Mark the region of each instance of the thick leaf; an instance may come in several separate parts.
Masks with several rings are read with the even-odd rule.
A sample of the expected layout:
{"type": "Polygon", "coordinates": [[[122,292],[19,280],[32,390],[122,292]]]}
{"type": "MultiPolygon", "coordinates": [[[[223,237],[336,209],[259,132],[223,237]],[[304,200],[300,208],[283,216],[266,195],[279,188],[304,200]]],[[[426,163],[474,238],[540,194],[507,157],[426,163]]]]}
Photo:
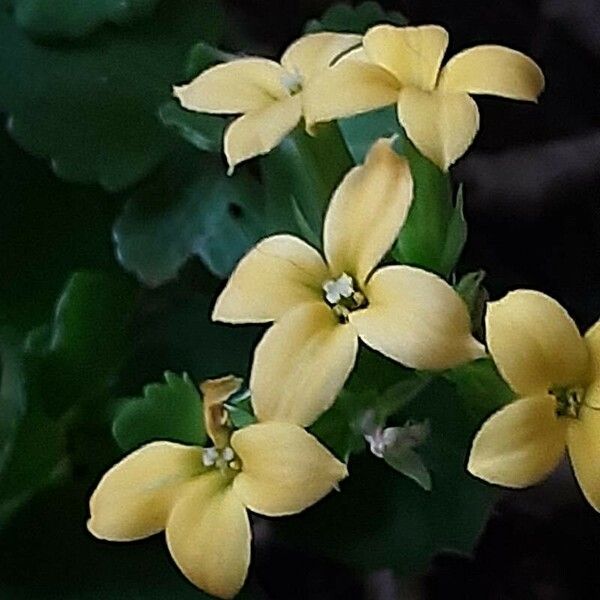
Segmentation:
{"type": "Polygon", "coordinates": [[[0,131],[0,179],[3,183],[0,205],[2,216],[0,223],[0,322],[24,333],[48,320],[51,315],[57,296],[63,288],[69,275],[73,270],[89,268],[116,268],[111,241],[111,227],[115,212],[113,199],[97,190],[82,186],[68,186],[55,178],[45,164],[26,155],[8,136],[5,131],[0,131]]]}
{"type": "Polygon", "coordinates": [[[271,232],[287,232],[299,235],[318,247],[320,243],[324,215],[332,194],[346,172],[354,164],[336,123],[330,123],[318,127],[316,137],[311,137],[299,127],[277,147],[261,160],[261,170],[267,193],[267,219],[271,232]]]}
{"type": "Polygon", "coordinates": [[[220,12],[217,0],[172,0],[160,4],[151,20],[145,20],[131,29],[104,28],[85,40],[85,45],[43,47],[32,42],[16,23],[12,15],[0,11],[0,109],[10,115],[8,123],[11,134],[27,151],[48,159],[59,176],[70,181],[102,184],[109,192],[122,189],[143,178],[171,152],[178,140],[160,121],[157,115],[158,108],[170,98],[172,85],[184,80],[184,62],[190,46],[200,38],[212,41],[219,35],[220,12]]]}
{"type": "Polygon", "coordinates": [[[485,357],[445,372],[444,377],[455,385],[458,394],[463,398],[465,407],[473,417],[473,425],[478,427],[486,416],[515,399],[515,395],[508,385],[502,378],[491,358],[485,357]]]}
{"type": "Polygon", "coordinates": [[[384,11],[377,2],[368,1],[353,7],[345,3],[338,3],[328,9],[319,20],[310,20],[304,29],[308,33],[323,31],[329,31],[363,33],[373,26],[380,23],[390,23],[396,25],[405,25],[407,22],[405,17],[397,11],[384,11]]]}
{"type": "Polygon", "coordinates": [[[487,517],[490,507],[496,496],[495,490],[468,475],[464,466],[471,439],[475,429],[471,415],[452,386],[439,377],[432,385],[428,386],[418,398],[406,406],[397,417],[400,424],[409,419],[429,421],[431,428],[430,440],[418,450],[431,472],[432,492],[425,491],[408,478],[398,474],[382,460],[368,454],[351,459],[349,465],[350,477],[341,484],[341,492],[331,494],[323,501],[299,515],[274,522],[279,534],[298,545],[360,569],[369,569],[390,567],[404,573],[412,573],[424,567],[433,554],[443,548],[466,552],[470,551],[487,517]]]}
{"type": "Polygon", "coordinates": [[[120,447],[124,450],[129,451],[145,443],[156,440],[166,440],[202,446],[206,440],[202,410],[202,399],[197,389],[186,373],[181,376],[166,371],[165,376],[166,383],[158,383],[145,386],[142,397],[125,400],[117,411],[113,424],[113,434],[120,447]]]}
{"type": "Polygon", "coordinates": [[[12,3],[17,23],[33,37],[46,38],[74,38],[83,36],[105,23],[124,25],[151,15],[160,0],[95,0],[87,2],[82,2],[75,0],[9,0],[9,7],[12,3]]]}
{"type": "Polygon", "coordinates": [[[463,188],[461,184],[458,189],[455,202],[452,208],[452,212],[447,225],[445,244],[442,250],[439,262],[439,272],[443,274],[450,274],[454,269],[461,255],[467,239],[467,224],[464,216],[463,207],[464,202],[463,197],[463,188]]]}
{"type": "Polygon", "coordinates": [[[200,150],[221,154],[223,133],[228,121],[219,116],[189,111],[183,108],[174,100],[170,100],[161,106],[159,110],[160,119],[168,127],[172,128],[184,139],[200,150]]]}
{"type": "Polygon", "coordinates": [[[195,382],[230,374],[246,377],[253,348],[263,328],[252,326],[234,326],[210,321],[214,302],[222,283],[212,277],[198,263],[191,265],[177,281],[153,290],[147,290],[140,303],[145,309],[138,317],[132,332],[135,343],[133,355],[125,370],[128,375],[123,384],[127,388],[123,395],[134,396],[147,382],[161,379],[166,368],[174,372],[187,372],[195,382]]]}
{"type": "Polygon", "coordinates": [[[384,459],[387,464],[400,473],[408,477],[417,483],[422,488],[427,491],[431,491],[432,487],[431,476],[422,459],[416,451],[410,448],[404,448],[400,451],[384,452],[384,459]]]}
{"type": "Polygon", "coordinates": [[[407,220],[392,251],[394,258],[399,262],[425,268],[446,277],[453,269],[466,239],[466,228],[462,211],[462,201],[453,202],[450,176],[418,152],[407,139],[403,150],[409,162],[414,183],[414,196],[407,220]]]}
{"type": "Polygon", "coordinates": [[[50,414],[59,415],[79,401],[92,404],[106,393],[129,351],[130,339],[128,324],[131,318],[135,295],[131,282],[122,277],[93,272],[79,272],[72,276],[56,304],[53,320],[48,326],[31,332],[25,342],[28,396],[38,399],[50,414]]]}
{"type": "Polygon", "coordinates": [[[403,128],[399,125],[396,113],[396,108],[392,106],[373,111],[363,114],[339,120],[338,124],[355,164],[363,163],[367,153],[375,141],[381,138],[390,138],[397,135],[403,141],[405,136],[403,128]]]}
{"type": "Polygon", "coordinates": [[[179,270],[190,257],[198,255],[214,275],[226,278],[243,254],[265,234],[263,210],[264,201],[261,187],[241,168],[231,177],[227,177],[222,161],[218,158],[187,149],[165,165],[158,174],[138,190],[128,202],[114,227],[114,237],[118,259],[125,269],[134,273],[148,286],[157,286],[176,277],[179,270]]]}

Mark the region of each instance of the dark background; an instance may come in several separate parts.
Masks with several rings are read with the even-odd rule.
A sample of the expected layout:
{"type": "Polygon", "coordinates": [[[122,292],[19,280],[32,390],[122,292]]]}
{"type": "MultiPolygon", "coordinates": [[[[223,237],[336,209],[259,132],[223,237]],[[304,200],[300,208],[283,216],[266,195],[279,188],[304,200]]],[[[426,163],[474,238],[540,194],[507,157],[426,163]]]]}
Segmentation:
{"type": "MultiPolygon", "coordinates": [[[[565,305],[583,329],[597,320],[600,310],[600,0],[390,0],[380,4],[404,13],[412,24],[440,23],[450,31],[449,55],[478,43],[499,43],[525,52],[539,63],[546,76],[546,90],[537,105],[478,96],[482,126],[473,146],[453,169],[454,179],[464,182],[469,239],[463,262],[464,270],[483,267],[488,274],[487,284],[493,299],[516,287],[530,287],[549,293],[565,305]]],[[[277,598],[423,598],[579,600],[600,598],[600,517],[583,501],[566,464],[548,481],[536,489],[506,494],[498,504],[472,558],[442,554],[435,558],[427,575],[410,580],[398,580],[388,573],[378,573],[364,582],[334,567],[289,554],[287,550],[257,552],[257,570],[274,588],[267,591],[277,598]]],[[[297,37],[307,19],[319,16],[333,1],[229,0],[228,8],[248,37],[248,49],[276,55],[297,37]]]]}

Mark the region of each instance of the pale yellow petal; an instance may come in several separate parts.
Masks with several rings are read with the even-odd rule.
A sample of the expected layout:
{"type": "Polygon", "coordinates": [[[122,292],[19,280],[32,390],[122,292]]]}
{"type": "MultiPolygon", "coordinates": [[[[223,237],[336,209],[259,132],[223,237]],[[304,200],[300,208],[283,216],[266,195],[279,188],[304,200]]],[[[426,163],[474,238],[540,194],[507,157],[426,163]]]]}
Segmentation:
{"type": "Polygon", "coordinates": [[[224,150],[231,172],[236,165],[243,161],[253,157],[267,153],[277,146],[296,126],[299,122],[302,114],[302,103],[301,94],[289,96],[258,109],[249,112],[235,120],[226,130],[224,136],[224,150]]]}
{"type": "Polygon", "coordinates": [[[363,45],[366,52],[372,62],[383,67],[393,74],[403,86],[413,86],[429,91],[435,87],[441,63],[448,44],[448,33],[442,27],[431,25],[415,27],[399,27],[385,24],[372,27],[364,36],[363,45]]]}
{"type": "Polygon", "coordinates": [[[406,266],[388,266],[376,271],[366,287],[366,295],[369,303],[367,307],[350,314],[350,321],[356,328],[362,340],[377,351],[411,368],[427,370],[436,370],[450,368],[483,356],[483,346],[472,337],[470,319],[466,305],[453,289],[443,279],[423,270],[406,266]]]}
{"type": "Polygon", "coordinates": [[[232,447],[241,459],[243,471],[234,479],[234,489],[247,507],[257,513],[269,516],[280,516],[299,512],[315,503],[337,486],[338,482],[347,476],[346,465],[338,460],[310,434],[297,425],[286,423],[259,423],[245,428],[234,433],[231,440],[232,447]]]}
{"type": "Polygon", "coordinates": [[[342,61],[333,67],[314,76],[307,84],[303,92],[304,114],[308,127],[318,122],[329,121],[362,113],[393,104],[397,101],[399,85],[396,79],[384,69],[361,60],[348,59],[342,61]]]}
{"type": "Polygon", "coordinates": [[[217,65],[206,70],[188,84],[174,88],[174,94],[180,101],[184,108],[199,112],[223,114],[237,114],[266,107],[278,99],[284,98],[289,94],[280,80],[286,71],[277,63],[263,58],[244,58],[217,65]]]}
{"type": "Polygon", "coordinates": [[[585,401],[588,406],[600,409],[600,321],[597,321],[586,333],[584,339],[587,346],[590,359],[589,384],[586,391],[585,401]]]}
{"type": "Polygon", "coordinates": [[[354,365],[358,343],[355,329],[350,324],[340,324],[329,307],[323,301],[302,305],[288,313],[268,330],[255,350],[250,382],[254,411],[260,421],[274,421],[295,423],[304,426],[309,426],[333,403],[354,365]]]}
{"type": "Polygon", "coordinates": [[[333,61],[355,46],[360,45],[361,39],[360,35],[353,34],[326,32],[321,32],[306,35],[297,40],[289,46],[283,55],[281,61],[282,66],[290,73],[299,73],[305,82],[317,72],[329,67],[333,61]]]}
{"type": "Polygon", "coordinates": [[[465,50],[451,58],[441,71],[438,85],[440,89],[450,92],[464,92],[474,94],[489,94],[513,99],[535,101],[544,88],[544,77],[542,71],[534,61],[522,53],[502,46],[492,45],[482,45],[465,50]]]}
{"type": "Polygon", "coordinates": [[[245,580],[250,560],[251,531],[246,510],[230,483],[217,471],[204,475],[188,485],[173,508],[166,527],[166,537],[169,550],[178,567],[190,581],[203,590],[221,598],[233,598],[240,590],[245,580]]]}
{"type": "Polygon", "coordinates": [[[364,165],[355,167],[347,173],[333,195],[324,222],[324,252],[332,273],[336,278],[344,272],[354,277],[362,286],[369,274],[391,247],[405,221],[413,197],[413,183],[408,162],[391,148],[391,141],[381,139],[373,145],[366,158],[364,165]]]}
{"type": "Polygon", "coordinates": [[[398,117],[409,138],[419,151],[443,170],[447,170],[450,165],[463,155],[471,144],[479,128],[479,111],[473,99],[466,93],[425,92],[408,86],[400,92],[398,103],[398,117]]]}
{"type": "Polygon", "coordinates": [[[518,290],[510,293],[499,301],[488,304],[486,319],[487,340],[488,348],[502,375],[516,393],[524,396],[544,393],[554,387],[583,385],[587,380],[589,360],[587,348],[575,324],[566,311],[557,301],[542,293],[531,290],[518,290]]]}
{"type": "Polygon", "coordinates": [[[217,379],[209,379],[202,382],[199,387],[202,394],[203,411],[204,421],[206,432],[217,448],[221,449],[226,447],[228,443],[230,431],[227,425],[228,419],[228,415],[227,410],[224,405],[231,395],[237,392],[241,387],[243,380],[232,375],[228,375],[217,379]]]}
{"type": "Polygon", "coordinates": [[[268,322],[279,318],[285,313],[300,304],[317,300],[323,297],[322,285],[330,276],[324,261],[316,250],[300,239],[290,235],[283,234],[269,237],[260,242],[243,257],[230,277],[226,286],[217,299],[212,316],[213,320],[235,323],[268,322]]]}
{"type": "Polygon", "coordinates": [[[506,406],[488,418],[474,438],[467,466],[470,473],[488,482],[508,487],[520,488],[535,484],[543,479],[554,470],[564,453],[566,440],[567,419],[556,417],[556,400],[551,396],[543,395],[520,399],[506,406]]]}
{"type": "Polygon", "coordinates": [[[183,485],[203,471],[201,449],[168,442],[162,441],[148,444],[130,454],[110,469],[102,478],[90,499],[90,518],[87,525],[91,533],[98,538],[114,541],[127,541],[144,538],[163,530],[172,505],[183,485]]]}
{"type": "Polygon", "coordinates": [[[586,406],[582,406],[579,413],[579,419],[571,419],[567,432],[567,442],[570,459],[578,482],[585,497],[595,510],[600,511],[600,411],[586,406]]]}

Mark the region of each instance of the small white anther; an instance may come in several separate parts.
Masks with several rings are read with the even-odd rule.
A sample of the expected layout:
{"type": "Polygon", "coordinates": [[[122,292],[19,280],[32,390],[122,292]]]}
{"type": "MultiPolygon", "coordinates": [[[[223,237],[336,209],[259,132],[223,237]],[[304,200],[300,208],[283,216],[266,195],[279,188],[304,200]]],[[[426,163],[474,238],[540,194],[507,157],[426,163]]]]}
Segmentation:
{"type": "Polygon", "coordinates": [[[202,461],[204,466],[207,467],[214,466],[219,456],[218,451],[213,447],[203,449],[202,456],[202,461]]]}
{"type": "Polygon", "coordinates": [[[352,278],[344,272],[339,278],[326,281],[322,286],[324,291],[327,302],[333,305],[339,303],[342,298],[350,298],[355,292],[352,278]]]}
{"type": "Polygon", "coordinates": [[[235,455],[233,451],[230,447],[225,447],[222,451],[221,455],[223,460],[227,462],[229,462],[233,460],[235,456],[235,455]]]}

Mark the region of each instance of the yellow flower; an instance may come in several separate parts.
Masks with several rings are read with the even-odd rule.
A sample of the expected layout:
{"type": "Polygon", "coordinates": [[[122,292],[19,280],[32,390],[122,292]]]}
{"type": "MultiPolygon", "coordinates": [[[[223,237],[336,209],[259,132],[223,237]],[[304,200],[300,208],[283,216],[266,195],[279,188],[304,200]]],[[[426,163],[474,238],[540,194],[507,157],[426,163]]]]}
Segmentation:
{"type": "Polygon", "coordinates": [[[600,510],[600,321],[582,337],[566,310],[550,297],[535,291],[519,290],[509,294],[503,299],[489,305],[486,321],[489,350],[504,378],[520,398],[494,414],[484,423],[474,440],[468,464],[471,473],[492,483],[518,488],[531,485],[543,479],[555,468],[567,448],[575,474],[586,498],[596,510],[600,510]]]}
{"type": "Polygon", "coordinates": [[[514,99],[535,101],[544,88],[544,77],[538,66],[524,54],[502,46],[490,45],[477,46],[459,53],[440,68],[448,43],[448,33],[440,26],[400,27],[380,25],[372,28],[365,34],[362,49],[352,52],[332,68],[312,79],[306,88],[305,113],[308,125],[352,115],[397,103],[398,118],[410,139],[421,152],[441,168],[445,170],[468,149],[479,127],[479,112],[470,94],[490,94],[514,99]]]}
{"type": "Polygon", "coordinates": [[[189,84],[174,88],[174,94],[185,108],[199,112],[222,114],[243,114],[228,127],[224,137],[224,149],[231,171],[238,163],[258,155],[267,153],[280,143],[283,138],[294,129],[301,119],[303,112],[304,85],[318,72],[326,68],[332,60],[354,46],[360,44],[360,36],[352,34],[342,34],[323,32],[304,36],[290,45],[281,58],[281,63],[266,59],[254,57],[243,58],[217,65],[203,72],[189,84]]]}
{"type": "Polygon", "coordinates": [[[392,246],[406,218],[412,198],[412,181],[407,161],[391,149],[389,140],[379,140],[371,149],[364,164],[349,171],[333,195],[324,222],[323,242],[325,259],[307,243],[291,235],[277,235],[264,239],[240,261],[216,303],[213,314],[215,320],[236,323],[276,321],[256,347],[250,383],[256,413],[260,420],[291,421],[307,425],[331,405],[354,365],[359,337],[370,347],[407,366],[420,369],[444,369],[483,355],[482,346],[471,336],[469,316],[464,302],[445,281],[427,271],[407,266],[387,266],[374,270],[392,246]]]}
{"type": "Polygon", "coordinates": [[[251,533],[247,509],[266,516],[280,516],[299,512],[322,498],[347,475],[346,466],[333,457],[317,440],[298,425],[287,423],[257,423],[235,432],[224,441],[221,417],[218,410],[229,395],[239,388],[240,382],[231,376],[203,384],[202,388],[219,432],[212,448],[195,447],[164,441],[149,443],[126,457],[105,474],[91,497],[88,528],[97,538],[114,541],[129,541],[144,538],[165,530],[168,548],[178,567],[191,582],[211,594],[224,598],[233,598],[243,585],[250,561],[251,533]]]}

